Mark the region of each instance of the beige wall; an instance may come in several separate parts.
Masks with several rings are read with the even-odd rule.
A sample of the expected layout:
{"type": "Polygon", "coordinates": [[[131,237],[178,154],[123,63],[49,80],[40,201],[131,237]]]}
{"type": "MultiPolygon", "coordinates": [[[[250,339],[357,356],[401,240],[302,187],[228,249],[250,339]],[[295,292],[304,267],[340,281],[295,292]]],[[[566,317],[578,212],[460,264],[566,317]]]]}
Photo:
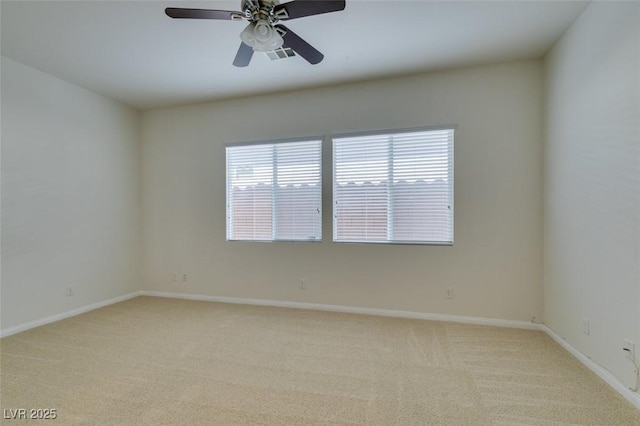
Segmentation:
{"type": "Polygon", "coordinates": [[[1,326],[4,330],[126,294],[140,288],[140,183],[139,114],[132,109],[2,56],[2,124],[1,128],[2,146],[2,241],[1,326]],[[66,286],[73,286],[74,296],[66,297],[66,286]]]}
{"type": "Polygon", "coordinates": [[[640,3],[593,2],[550,52],[545,61],[545,106],[546,140],[544,152],[544,322],[580,351],[615,374],[629,387],[635,384],[633,365],[623,356],[622,347],[625,338],[640,344],[640,3]],[[590,335],[583,333],[583,319],[590,320],[590,335]]]}
{"type": "Polygon", "coordinates": [[[144,289],[148,290],[378,308],[529,321],[535,316],[540,322],[542,311],[542,218],[541,65],[539,61],[526,61],[443,72],[152,111],[143,113],[143,195],[144,289]],[[343,132],[401,128],[445,124],[456,124],[455,157],[455,243],[453,247],[346,244],[331,243],[331,190],[330,145],[325,143],[323,243],[254,243],[225,241],[225,144],[234,142],[321,135],[343,132]],[[173,282],[173,274],[188,274],[188,282],[173,282]],[[445,287],[454,287],[455,299],[445,299],[445,287]],[[298,290],[299,279],[304,278],[308,289],[298,290]]]}

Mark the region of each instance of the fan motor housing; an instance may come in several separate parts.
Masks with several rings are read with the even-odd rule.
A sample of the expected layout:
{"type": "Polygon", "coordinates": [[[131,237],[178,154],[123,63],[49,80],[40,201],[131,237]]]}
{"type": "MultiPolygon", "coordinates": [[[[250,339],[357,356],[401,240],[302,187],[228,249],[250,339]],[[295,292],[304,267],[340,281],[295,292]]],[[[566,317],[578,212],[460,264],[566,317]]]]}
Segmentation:
{"type": "Polygon", "coordinates": [[[267,21],[272,25],[276,24],[280,19],[286,17],[286,12],[283,8],[278,14],[274,13],[274,7],[278,4],[277,0],[242,0],[241,4],[241,8],[246,18],[250,21],[256,21],[263,20],[267,21]],[[284,15],[280,16],[283,11],[284,15]]]}

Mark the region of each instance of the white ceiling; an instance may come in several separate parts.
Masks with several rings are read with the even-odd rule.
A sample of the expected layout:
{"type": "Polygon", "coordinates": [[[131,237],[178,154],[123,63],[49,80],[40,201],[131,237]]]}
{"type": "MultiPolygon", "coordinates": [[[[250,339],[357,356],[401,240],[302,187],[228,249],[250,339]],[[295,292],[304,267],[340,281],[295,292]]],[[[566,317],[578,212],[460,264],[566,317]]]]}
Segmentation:
{"type": "Polygon", "coordinates": [[[164,14],[164,7],[185,7],[240,10],[240,0],[222,1],[4,1],[0,2],[1,28],[1,51],[3,55],[68,81],[141,109],[145,109],[361,80],[486,63],[541,57],[586,7],[587,2],[565,1],[459,1],[391,0],[383,1],[347,0],[345,11],[290,20],[285,24],[325,55],[324,61],[314,67],[299,57],[272,61],[262,54],[255,54],[248,68],[235,68],[232,64],[245,22],[201,20],[173,20],[164,14]]]}

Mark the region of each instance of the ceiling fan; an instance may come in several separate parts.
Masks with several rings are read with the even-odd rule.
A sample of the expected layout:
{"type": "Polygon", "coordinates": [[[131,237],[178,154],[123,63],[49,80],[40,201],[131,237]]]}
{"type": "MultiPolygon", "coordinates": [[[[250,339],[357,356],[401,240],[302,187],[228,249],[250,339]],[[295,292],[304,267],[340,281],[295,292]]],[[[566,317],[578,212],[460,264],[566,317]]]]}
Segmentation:
{"type": "Polygon", "coordinates": [[[245,67],[249,65],[254,51],[263,52],[272,52],[282,48],[289,49],[299,55],[311,64],[317,64],[323,60],[324,55],[288,28],[278,22],[282,21],[343,10],[345,6],[345,0],[295,0],[278,5],[277,0],[241,0],[241,11],[177,8],[165,8],[165,14],[172,18],[183,19],[204,19],[240,21],[245,20],[250,24],[240,33],[241,43],[233,63],[237,67],[245,67]]]}

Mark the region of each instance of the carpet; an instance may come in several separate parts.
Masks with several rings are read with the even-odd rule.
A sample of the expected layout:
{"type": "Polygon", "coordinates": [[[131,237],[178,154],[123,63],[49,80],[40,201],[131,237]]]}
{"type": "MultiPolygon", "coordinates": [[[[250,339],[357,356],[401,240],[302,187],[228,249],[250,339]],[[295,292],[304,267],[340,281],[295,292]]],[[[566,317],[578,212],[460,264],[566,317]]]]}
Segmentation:
{"type": "MultiPolygon", "coordinates": [[[[420,320],[147,297],[140,297],[0,339],[0,403],[5,418],[17,409],[55,409],[55,420],[38,420],[39,424],[91,425],[234,425],[238,424],[299,425],[640,425],[640,412],[541,331],[536,331],[420,320]]],[[[33,424],[34,420],[4,419],[5,424],[33,424]]]]}

